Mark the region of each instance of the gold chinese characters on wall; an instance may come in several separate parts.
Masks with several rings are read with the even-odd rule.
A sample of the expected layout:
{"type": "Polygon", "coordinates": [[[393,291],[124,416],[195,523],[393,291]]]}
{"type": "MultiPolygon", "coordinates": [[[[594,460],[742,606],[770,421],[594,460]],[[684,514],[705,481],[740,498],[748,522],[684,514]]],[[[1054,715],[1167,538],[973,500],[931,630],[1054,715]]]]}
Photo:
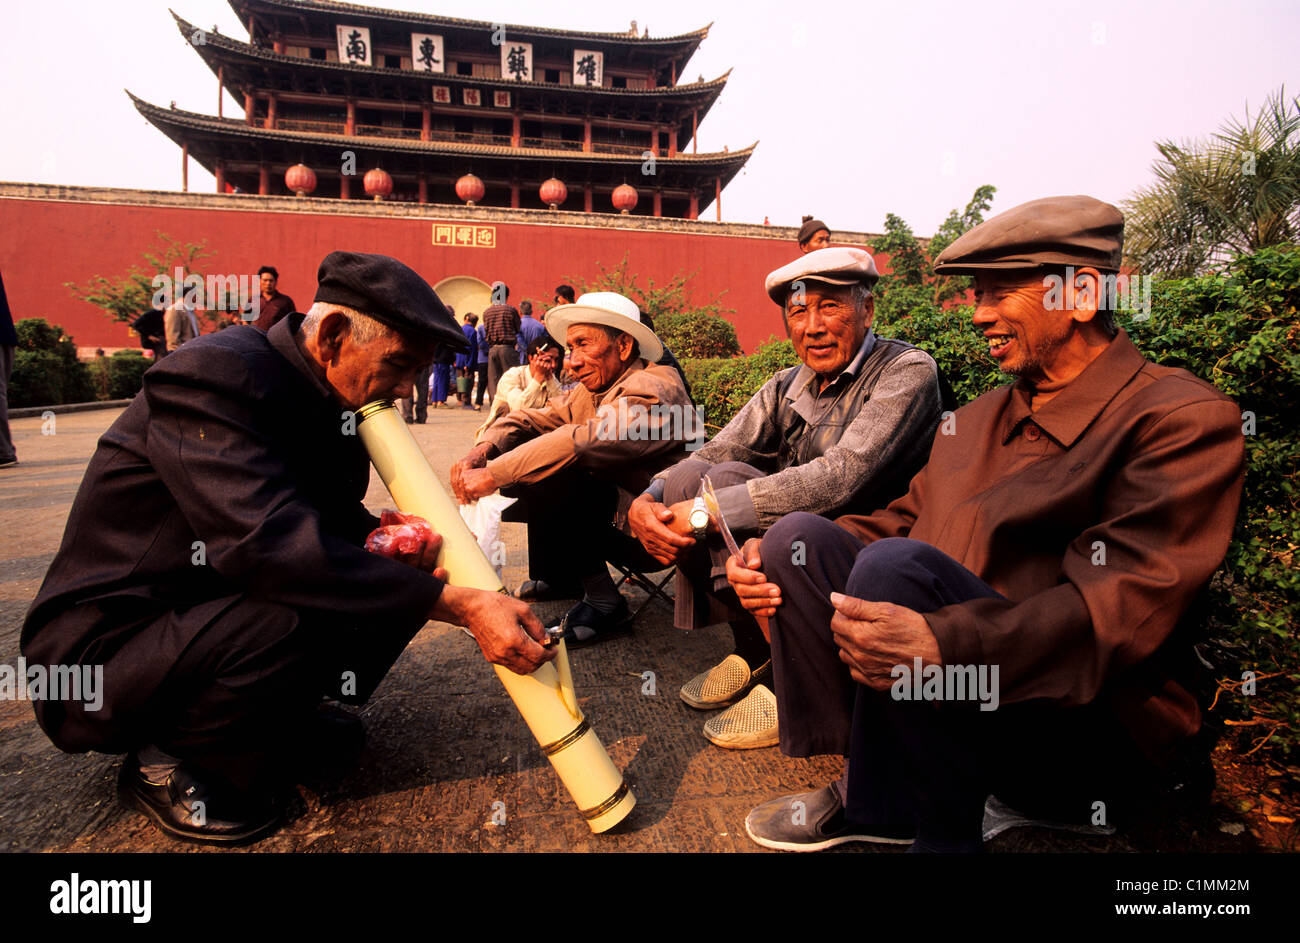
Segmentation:
{"type": "Polygon", "coordinates": [[[496,231],[495,226],[435,222],[432,227],[432,244],[436,246],[447,246],[481,248],[496,248],[496,231]]]}

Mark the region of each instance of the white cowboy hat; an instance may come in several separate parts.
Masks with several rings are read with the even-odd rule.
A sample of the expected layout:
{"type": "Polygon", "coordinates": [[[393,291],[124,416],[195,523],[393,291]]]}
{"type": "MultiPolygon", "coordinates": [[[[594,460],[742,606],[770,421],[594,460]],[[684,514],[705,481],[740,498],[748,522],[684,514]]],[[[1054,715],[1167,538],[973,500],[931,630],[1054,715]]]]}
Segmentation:
{"type": "Polygon", "coordinates": [[[575,303],[556,306],[546,313],[544,321],[547,331],[561,343],[567,344],[567,330],[574,324],[594,324],[611,327],[630,334],[639,344],[640,356],[652,364],[657,363],[663,355],[663,344],[641,320],[638,306],[625,296],[614,292],[591,292],[579,296],[575,303]]]}

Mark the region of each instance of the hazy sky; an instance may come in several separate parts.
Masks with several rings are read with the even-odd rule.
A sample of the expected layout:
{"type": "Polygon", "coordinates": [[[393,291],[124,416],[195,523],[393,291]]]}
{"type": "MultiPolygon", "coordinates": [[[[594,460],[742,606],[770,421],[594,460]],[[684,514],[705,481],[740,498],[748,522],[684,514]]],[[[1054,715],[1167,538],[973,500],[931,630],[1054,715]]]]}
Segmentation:
{"type": "MultiPolygon", "coordinates": [[[[724,220],[794,225],[809,212],[842,229],[880,231],[886,212],[895,212],[926,235],[981,183],[997,186],[996,211],[1036,197],[1080,192],[1116,202],[1149,181],[1155,140],[1209,135],[1228,115],[1241,115],[1281,84],[1300,94],[1300,4],[1293,0],[1247,3],[987,0],[983,2],[741,3],[728,0],[570,0],[564,3],[511,0],[392,0],[371,4],[488,21],[603,31],[624,31],[633,18],[654,37],[685,32],[714,21],[711,33],[684,71],[685,80],[735,70],[700,132],[701,151],[761,142],[754,156],[723,194],[724,220]]],[[[0,58],[1,180],[179,190],[180,150],[134,111],[124,87],[151,102],[215,115],[216,79],[176,30],[167,7],[199,26],[248,39],[225,0],[26,0],[6,5],[6,51],[0,58]]],[[[191,161],[190,189],[213,191],[212,177],[191,161]]],[[[225,114],[242,115],[241,105],[226,95],[225,114]]]]}

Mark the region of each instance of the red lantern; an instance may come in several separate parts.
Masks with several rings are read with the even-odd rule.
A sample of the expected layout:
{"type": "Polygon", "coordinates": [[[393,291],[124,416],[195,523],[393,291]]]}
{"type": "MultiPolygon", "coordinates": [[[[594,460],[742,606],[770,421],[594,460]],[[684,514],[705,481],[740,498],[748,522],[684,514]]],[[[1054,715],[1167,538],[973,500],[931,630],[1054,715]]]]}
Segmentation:
{"type": "Polygon", "coordinates": [[[635,188],[627,184],[622,184],[613,191],[612,198],[613,206],[623,214],[628,214],[638,203],[638,194],[635,188]]]}
{"type": "Polygon", "coordinates": [[[312,193],[317,185],[317,179],[313,171],[304,164],[300,163],[288,168],[285,174],[285,185],[298,196],[303,197],[312,193]]]}
{"type": "Polygon", "coordinates": [[[363,186],[366,193],[373,196],[376,201],[380,201],[385,197],[391,194],[393,190],[393,181],[390,175],[381,169],[376,168],[367,172],[363,179],[363,186]]]}
{"type": "Polygon", "coordinates": [[[567,199],[567,189],[564,183],[553,177],[544,182],[541,186],[539,192],[542,202],[548,204],[550,209],[555,210],[567,199]]]}
{"type": "Polygon", "coordinates": [[[485,196],[485,187],[482,181],[475,175],[471,173],[460,177],[455,184],[455,190],[457,197],[464,201],[466,205],[473,206],[485,196]]]}

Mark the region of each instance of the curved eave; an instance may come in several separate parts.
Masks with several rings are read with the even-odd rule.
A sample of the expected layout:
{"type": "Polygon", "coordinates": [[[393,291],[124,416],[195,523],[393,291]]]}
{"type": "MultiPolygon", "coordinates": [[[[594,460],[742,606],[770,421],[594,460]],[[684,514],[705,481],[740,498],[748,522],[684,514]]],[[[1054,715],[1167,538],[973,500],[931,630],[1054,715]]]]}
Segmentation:
{"type": "Polygon", "coordinates": [[[228,0],[231,7],[246,25],[248,11],[300,21],[307,15],[337,18],[341,15],[351,16],[359,25],[367,25],[362,21],[400,25],[414,29],[455,29],[490,32],[500,25],[504,25],[507,35],[524,39],[568,39],[590,44],[601,44],[636,50],[653,51],[672,56],[689,56],[707,36],[712,23],[694,31],[670,37],[640,38],[621,33],[588,32],[512,24],[504,24],[414,13],[340,2],[320,2],[309,0],[228,0]]]}
{"type": "MultiPolygon", "coordinates": [[[[522,83],[509,80],[464,76],[334,62],[290,56],[231,39],[220,34],[206,33],[205,42],[193,47],[215,75],[224,53],[227,62],[263,68],[276,66],[355,77],[362,80],[391,79],[416,83],[486,88],[591,97],[595,101],[626,101],[633,98],[661,101],[679,100],[682,107],[696,107],[706,111],[720,95],[730,75],[730,70],[713,80],[652,89],[617,89],[543,83],[522,83]]],[[[197,28],[173,11],[173,16],[183,37],[191,36],[197,28]]]]}
{"type": "MultiPolygon", "coordinates": [[[[176,143],[180,144],[187,131],[258,141],[348,148],[355,150],[437,155],[476,156],[530,160],[562,160],[566,163],[632,167],[639,168],[643,162],[640,156],[592,153],[542,148],[524,148],[436,141],[414,141],[396,138],[362,137],[258,128],[237,119],[217,118],[177,109],[163,108],[149,103],[125,90],[139,113],[176,143]]],[[[660,165],[685,169],[722,169],[733,175],[743,166],[757,145],[758,141],[746,148],[735,151],[688,154],[656,158],[660,165]]]]}

